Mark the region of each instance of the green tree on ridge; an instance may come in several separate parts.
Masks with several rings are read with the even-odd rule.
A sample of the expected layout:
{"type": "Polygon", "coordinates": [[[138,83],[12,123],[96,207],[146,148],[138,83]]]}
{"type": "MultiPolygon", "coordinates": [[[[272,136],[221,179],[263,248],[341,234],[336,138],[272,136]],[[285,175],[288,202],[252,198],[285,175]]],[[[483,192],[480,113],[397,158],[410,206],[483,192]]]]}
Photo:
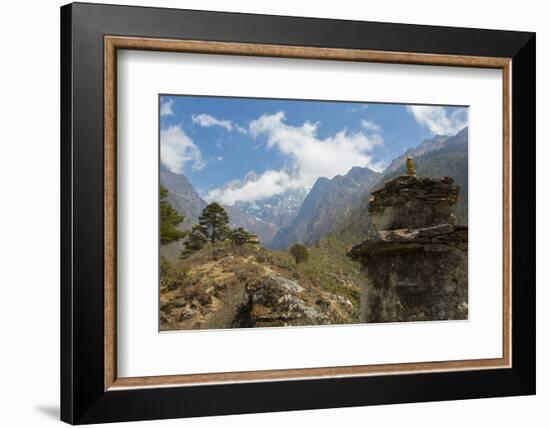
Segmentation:
{"type": "Polygon", "coordinates": [[[185,218],[178,214],[167,199],[168,191],[162,184],[160,187],[160,236],[161,244],[164,245],[174,241],[176,241],[186,236],[186,232],[180,231],[175,227],[185,220],[185,218]]]}
{"type": "Polygon", "coordinates": [[[212,243],[225,240],[229,234],[229,218],[226,211],[220,204],[213,202],[206,206],[199,218],[199,224],[202,228],[203,232],[207,239],[212,243]]]}

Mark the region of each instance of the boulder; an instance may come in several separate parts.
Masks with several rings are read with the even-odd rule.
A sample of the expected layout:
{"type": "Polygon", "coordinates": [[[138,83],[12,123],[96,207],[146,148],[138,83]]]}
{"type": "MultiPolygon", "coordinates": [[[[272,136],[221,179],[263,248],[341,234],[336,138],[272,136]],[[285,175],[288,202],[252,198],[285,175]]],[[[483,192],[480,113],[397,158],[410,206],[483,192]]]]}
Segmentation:
{"type": "Polygon", "coordinates": [[[328,318],[316,308],[305,301],[304,288],[294,281],[277,274],[272,274],[255,283],[249,284],[247,291],[250,301],[250,315],[252,324],[257,327],[292,325],[309,325],[322,324],[328,318]]]}

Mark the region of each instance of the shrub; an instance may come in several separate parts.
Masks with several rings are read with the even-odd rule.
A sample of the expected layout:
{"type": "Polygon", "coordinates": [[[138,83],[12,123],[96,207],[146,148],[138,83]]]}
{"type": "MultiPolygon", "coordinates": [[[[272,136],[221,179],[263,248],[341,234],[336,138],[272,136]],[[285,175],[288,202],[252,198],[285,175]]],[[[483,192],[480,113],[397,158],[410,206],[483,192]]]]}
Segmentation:
{"type": "Polygon", "coordinates": [[[178,263],[174,264],[168,261],[165,257],[160,257],[160,277],[161,289],[173,290],[177,288],[182,288],[187,284],[188,280],[188,268],[178,263]]]}
{"type": "Polygon", "coordinates": [[[300,244],[295,244],[289,248],[289,252],[294,258],[296,263],[301,263],[307,261],[309,257],[309,254],[306,247],[304,245],[300,244]]]}
{"type": "Polygon", "coordinates": [[[184,243],[184,247],[181,252],[180,257],[184,258],[190,255],[190,254],[203,248],[207,241],[207,237],[205,235],[204,229],[201,225],[197,224],[192,227],[184,243]]]}

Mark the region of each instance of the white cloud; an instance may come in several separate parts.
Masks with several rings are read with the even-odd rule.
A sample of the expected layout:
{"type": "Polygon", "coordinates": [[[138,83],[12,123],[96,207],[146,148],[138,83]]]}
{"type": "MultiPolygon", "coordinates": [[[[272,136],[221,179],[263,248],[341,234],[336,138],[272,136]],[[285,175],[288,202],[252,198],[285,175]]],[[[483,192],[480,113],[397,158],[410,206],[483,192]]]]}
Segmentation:
{"type": "Polygon", "coordinates": [[[361,123],[362,127],[366,129],[368,131],[375,133],[379,133],[383,132],[381,126],[369,120],[361,119],[361,123]]]}
{"type": "Polygon", "coordinates": [[[272,196],[293,188],[312,186],[317,178],[325,177],[330,179],[339,174],[345,174],[354,166],[368,167],[380,171],[382,166],[378,163],[374,162],[370,153],[375,146],[384,143],[379,135],[366,135],[360,132],[351,134],[344,129],[332,136],[322,139],[316,136],[320,123],[306,122],[300,126],[293,126],[285,123],[285,115],[282,111],[271,115],[265,114],[250,123],[249,128],[250,133],[253,137],[266,136],[268,148],[276,149],[289,160],[291,174],[287,168],[278,171],[269,170],[261,174],[255,179],[236,187],[232,186],[213,190],[208,195],[208,200],[218,200],[227,205],[232,205],[237,201],[253,201],[272,196]]]}
{"type": "Polygon", "coordinates": [[[222,161],[223,159],[223,157],[222,156],[218,156],[216,159],[218,160],[216,161],[222,161]]]}
{"type": "Polygon", "coordinates": [[[171,100],[161,103],[160,112],[161,117],[164,116],[170,116],[174,114],[172,108],[173,100],[169,99],[171,100]]]}
{"type": "Polygon", "coordinates": [[[354,166],[374,166],[370,153],[375,146],[382,143],[379,138],[372,138],[360,132],[351,134],[344,129],[332,136],[322,139],[316,135],[320,124],[307,122],[300,126],[292,126],[285,123],[285,116],[283,112],[270,115],[264,115],[250,123],[250,133],[254,138],[264,134],[267,138],[268,148],[275,148],[284,155],[288,157],[298,172],[298,177],[305,186],[311,185],[319,177],[325,177],[330,179],[339,174],[345,174],[354,166]]]}
{"type": "Polygon", "coordinates": [[[200,126],[205,127],[209,127],[218,126],[230,131],[236,130],[238,132],[242,134],[246,134],[247,130],[241,126],[235,123],[230,120],[222,120],[208,114],[199,114],[195,115],[192,115],[192,122],[200,126]]]}
{"type": "Polygon", "coordinates": [[[247,202],[251,202],[267,198],[281,193],[289,189],[299,186],[299,183],[284,171],[268,170],[261,174],[257,178],[235,186],[228,185],[227,187],[215,189],[209,192],[205,198],[209,201],[217,201],[225,205],[232,206],[238,201],[247,202]]]}
{"type": "Polygon", "coordinates": [[[247,132],[248,132],[246,128],[242,127],[239,125],[238,124],[234,124],[235,128],[239,133],[243,134],[247,134],[247,132]]]}
{"type": "Polygon", "coordinates": [[[207,127],[218,126],[224,128],[229,131],[231,131],[233,127],[232,122],[228,120],[221,120],[207,114],[200,114],[196,115],[192,115],[192,119],[193,123],[197,124],[203,127],[207,127]]]}
{"type": "Polygon", "coordinates": [[[192,170],[200,170],[205,166],[205,162],[203,161],[201,151],[186,134],[180,126],[171,126],[161,131],[160,137],[161,151],[161,162],[172,171],[176,173],[182,173],[186,164],[190,164],[192,170]]]}
{"type": "Polygon", "coordinates": [[[433,134],[444,135],[451,135],[455,134],[467,125],[467,108],[459,108],[449,115],[445,107],[433,106],[407,106],[407,110],[412,113],[417,123],[428,128],[433,134]]]}

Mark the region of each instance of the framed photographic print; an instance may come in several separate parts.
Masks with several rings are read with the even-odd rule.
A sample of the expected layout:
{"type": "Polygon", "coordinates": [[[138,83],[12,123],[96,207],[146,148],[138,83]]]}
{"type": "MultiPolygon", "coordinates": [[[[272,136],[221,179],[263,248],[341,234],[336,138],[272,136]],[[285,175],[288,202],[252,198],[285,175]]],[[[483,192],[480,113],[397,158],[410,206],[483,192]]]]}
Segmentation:
{"type": "Polygon", "coordinates": [[[61,8],[62,246],[61,356],[62,420],[75,424],[535,394],[535,35],[531,33],[75,3],[61,8]]]}

